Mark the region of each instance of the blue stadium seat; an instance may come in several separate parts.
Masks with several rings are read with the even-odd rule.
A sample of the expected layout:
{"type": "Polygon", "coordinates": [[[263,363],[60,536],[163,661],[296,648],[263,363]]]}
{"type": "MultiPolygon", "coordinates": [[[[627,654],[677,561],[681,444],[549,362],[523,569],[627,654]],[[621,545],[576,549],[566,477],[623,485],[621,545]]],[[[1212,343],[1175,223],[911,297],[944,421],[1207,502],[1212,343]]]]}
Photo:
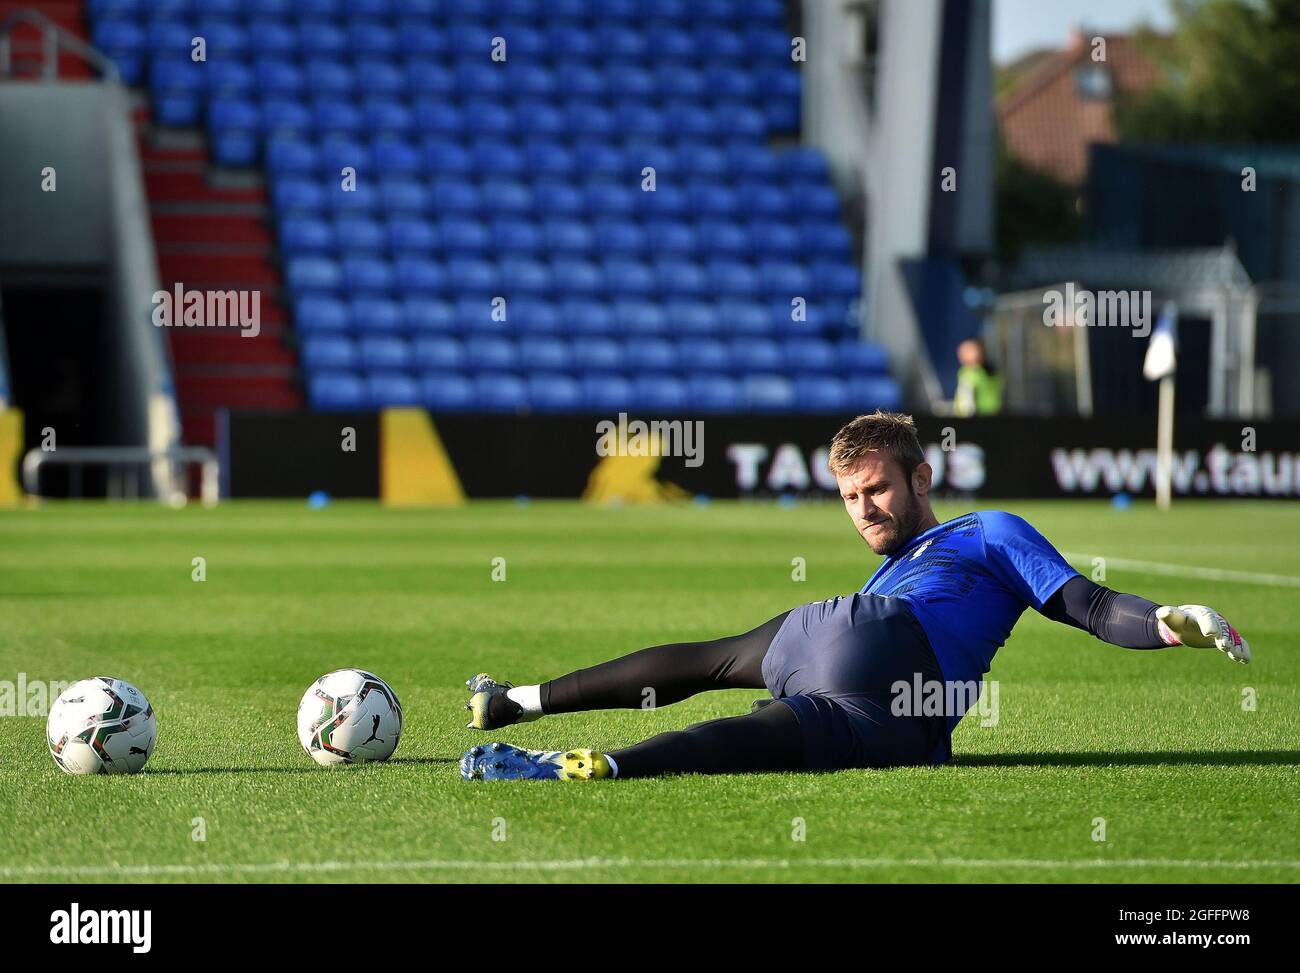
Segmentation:
{"type": "Polygon", "coordinates": [[[737,300],[725,300],[718,303],[718,310],[724,334],[754,336],[765,336],[772,333],[771,321],[768,311],[763,305],[753,301],[737,300]]]}
{"type": "Polygon", "coordinates": [[[801,412],[822,413],[842,413],[850,410],[852,406],[848,384],[842,380],[831,376],[820,375],[797,375],[794,380],[795,407],[801,412]]]}
{"type": "Polygon", "coordinates": [[[505,329],[502,321],[493,318],[495,309],[491,298],[481,294],[473,297],[465,296],[457,297],[454,302],[456,328],[468,335],[501,336],[505,329]]]}
{"type": "Polygon", "coordinates": [[[325,59],[313,59],[307,61],[303,67],[304,80],[306,92],[318,96],[349,96],[357,87],[357,78],[352,68],[348,65],[337,61],[325,59]]]}
{"type": "Polygon", "coordinates": [[[315,372],[308,379],[308,397],[313,409],[321,411],[337,411],[366,409],[371,407],[371,401],[364,382],[356,374],[349,372],[315,372]]]}
{"type": "Polygon", "coordinates": [[[597,221],[593,226],[593,242],[597,252],[612,255],[640,255],[647,250],[647,235],[639,223],[626,220],[607,219],[597,221]]]}
{"type": "Polygon", "coordinates": [[[654,295],[656,288],[656,275],[650,266],[641,260],[631,257],[611,257],[603,262],[603,271],[608,292],[611,298],[628,297],[648,298],[654,295]]]}
{"type": "Polygon", "coordinates": [[[420,174],[424,169],[426,160],[424,151],[413,143],[404,139],[390,136],[383,136],[371,142],[371,159],[381,178],[397,175],[412,176],[420,174]]]}
{"type": "Polygon", "coordinates": [[[526,383],[529,406],[536,411],[546,413],[557,413],[577,411],[583,406],[583,391],[580,383],[567,375],[540,373],[528,376],[526,383]]]}
{"type": "Polygon", "coordinates": [[[509,326],[518,333],[526,335],[556,335],[566,330],[558,307],[552,301],[526,297],[511,299],[509,306],[509,326]]]}
{"type": "Polygon", "coordinates": [[[833,345],[824,339],[814,338],[789,338],[782,343],[782,352],[785,368],[804,375],[828,374],[838,370],[840,363],[833,345]]]}
{"type": "Polygon", "coordinates": [[[322,219],[304,215],[293,217],[287,217],[279,224],[279,236],[281,249],[287,257],[303,254],[327,254],[334,249],[336,241],[332,224],[322,219]]]}
{"type": "Polygon", "coordinates": [[[404,330],[417,333],[436,333],[453,331],[457,324],[454,306],[445,300],[426,296],[408,296],[401,301],[401,319],[404,330]]]}
{"type": "Polygon", "coordinates": [[[732,368],[732,359],[726,344],[716,338],[696,337],[682,337],[678,344],[679,354],[682,362],[689,372],[705,374],[729,372],[732,368]]]}
{"type": "Polygon", "coordinates": [[[595,296],[604,292],[604,279],[599,267],[590,261],[569,257],[560,257],[551,262],[555,292],[576,297],[586,296],[595,296]]]}
{"type": "Polygon", "coordinates": [[[612,412],[629,408],[633,399],[633,389],[631,383],[621,376],[610,374],[587,374],[580,378],[584,409],[599,412],[612,412]]]}
{"type": "Polygon", "coordinates": [[[508,372],[477,373],[472,380],[476,407],[485,412],[510,413],[528,407],[527,386],[518,376],[508,372]]]}
{"type": "Polygon", "coordinates": [[[475,371],[513,371],[520,363],[515,344],[508,339],[500,336],[481,334],[471,334],[465,341],[466,364],[475,371]]]}
{"type": "Polygon", "coordinates": [[[312,175],[321,169],[321,161],[319,152],[314,143],[295,137],[277,137],[268,143],[266,153],[266,164],[273,178],[288,174],[312,175]]]}
{"type": "Polygon", "coordinates": [[[421,335],[415,338],[413,345],[413,360],[415,368],[423,372],[438,371],[457,371],[466,365],[466,357],[464,347],[459,340],[449,335],[421,335]]]}
{"type": "Polygon", "coordinates": [[[522,139],[543,139],[558,140],[567,136],[567,119],[563,110],[550,102],[535,98],[516,102],[516,111],[513,118],[515,136],[522,139]]]}
{"type": "Polygon", "coordinates": [[[445,271],[442,263],[426,258],[407,255],[396,257],[394,264],[394,284],[397,291],[402,294],[435,295],[443,291],[445,280],[445,271]]]}
{"type": "Polygon", "coordinates": [[[775,341],[767,338],[747,337],[731,339],[729,343],[732,363],[735,370],[742,373],[756,372],[767,372],[778,373],[783,370],[784,363],[780,347],[775,341]]]}
{"type": "Polygon", "coordinates": [[[542,297],[550,294],[552,287],[552,279],[549,267],[541,261],[524,257],[508,257],[498,263],[500,285],[503,293],[510,298],[542,297]]]}
{"type": "Polygon", "coordinates": [[[499,288],[499,281],[495,266],[488,261],[472,256],[452,254],[445,263],[449,282],[453,284],[458,292],[464,295],[496,296],[499,288]]]}
{"type": "Polygon", "coordinates": [[[398,372],[380,372],[368,375],[366,382],[367,393],[372,406],[376,408],[417,406],[423,404],[423,395],[419,384],[412,376],[398,372]]]}
{"type": "Polygon", "coordinates": [[[410,346],[402,338],[389,335],[363,335],[360,339],[358,349],[362,365],[369,370],[379,370],[400,371],[411,367],[413,358],[410,346]]]}
{"type": "MultiPolygon", "coordinates": [[[[568,183],[554,180],[549,180],[537,184],[535,198],[537,210],[542,213],[571,219],[580,217],[585,209],[585,197],[580,188],[568,183]]],[[[584,234],[586,246],[590,246],[591,232],[584,223],[578,223],[584,234]]]]}
{"type": "Polygon", "coordinates": [[[790,224],[766,218],[749,222],[750,235],[755,250],[762,256],[775,256],[796,259],[802,254],[803,241],[797,228],[790,224]]]}
{"type": "Polygon", "coordinates": [[[350,312],[353,330],[359,334],[395,334],[405,330],[405,320],[400,305],[388,298],[376,296],[363,296],[354,298],[350,302],[350,312]]]}
{"type": "Polygon", "coordinates": [[[511,217],[501,217],[491,221],[489,228],[492,249],[503,257],[513,255],[530,255],[539,253],[544,250],[541,228],[531,220],[511,217]]]}
{"type": "Polygon", "coordinates": [[[888,355],[882,347],[873,343],[849,338],[836,346],[836,358],[846,374],[869,375],[888,375],[888,355]]]}
{"type": "Polygon", "coordinates": [[[291,61],[282,60],[277,57],[260,57],[255,68],[257,89],[271,95],[299,95],[307,84],[303,69],[291,61]]]}
{"type": "Polygon", "coordinates": [[[645,223],[646,241],[649,250],[656,255],[665,257],[690,256],[700,250],[700,240],[697,231],[689,222],[670,218],[652,220],[645,223]]]}
{"type": "Polygon", "coordinates": [[[849,391],[849,410],[863,412],[878,408],[894,412],[902,406],[902,400],[900,390],[892,378],[884,377],[863,377],[851,376],[846,379],[849,391]]]}
{"type": "Polygon", "coordinates": [[[576,335],[608,336],[617,333],[616,323],[611,309],[605,302],[589,299],[565,299],[560,302],[559,315],[567,331],[576,335]]]}
{"type": "Polygon", "coordinates": [[[666,299],[696,299],[714,295],[717,291],[712,291],[709,276],[694,260],[667,258],[655,261],[654,266],[659,291],[666,299]]]}
{"type": "Polygon", "coordinates": [[[589,374],[602,373],[618,373],[624,366],[623,347],[620,343],[607,337],[593,336],[576,336],[571,343],[571,360],[576,371],[589,374]]]}
{"type": "Polygon", "coordinates": [[[392,218],[386,222],[386,234],[388,246],[394,254],[427,255],[440,248],[442,239],[434,224],[422,217],[406,215],[392,218]]]}
{"type": "Polygon", "coordinates": [[[342,286],[354,294],[372,294],[385,295],[394,287],[394,275],[392,266],[386,261],[377,257],[360,255],[347,255],[342,262],[342,286]]]}
{"type": "Polygon", "coordinates": [[[741,385],[733,379],[718,375],[694,374],[687,377],[687,385],[690,408],[704,412],[721,413],[739,413],[747,410],[747,403],[741,385]]]}
{"type": "Polygon", "coordinates": [[[710,219],[699,222],[697,228],[699,248],[702,253],[726,257],[741,257],[751,254],[755,248],[749,231],[745,224],[721,219],[710,219]]]}
{"type": "Polygon", "coordinates": [[[637,408],[669,413],[685,411],[689,407],[690,395],[688,387],[684,381],[672,375],[655,374],[645,375],[639,374],[633,379],[632,400],[633,406],[637,408]]]}
{"type": "Polygon", "coordinates": [[[309,371],[332,370],[345,371],[357,367],[358,357],[354,344],[346,337],[330,335],[310,335],[303,340],[300,351],[300,356],[303,364],[309,371]]]}
{"type": "MultiPolygon", "coordinates": [[[[669,301],[666,307],[672,330],[681,336],[713,336],[719,334],[722,328],[722,322],[716,304],[703,301],[678,301],[669,301]]],[[[683,361],[687,368],[695,367],[693,362],[688,358],[683,361]]]]}
{"type": "Polygon", "coordinates": [[[624,343],[624,352],[625,360],[640,372],[660,373],[673,372],[678,369],[679,363],[677,348],[674,343],[664,338],[635,336],[628,338],[624,343]]]}
{"type": "Polygon", "coordinates": [[[857,268],[845,262],[819,260],[813,262],[810,267],[813,291],[820,296],[832,299],[850,299],[857,296],[861,289],[861,275],[857,268]]]}
{"type": "Polygon", "coordinates": [[[797,404],[795,396],[794,385],[790,379],[779,373],[746,375],[742,380],[743,395],[749,409],[758,413],[780,413],[793,411],[797,404]]]}
{"type": "Polygon", "coordinates": [[[311,292],[333,293],[339,290],[344,279],[339,263],[329,258],[316,256],[299,256],[289,259],[286,263],[285,279],[290,291],[296,294],[311,292]]]}
{"type": "Polygon", "coordinates": [[[628,298],[610,302],[618,330],[625,335],[666,335],[669,331],[669,324],[666,312],[660,304],[653,302],[628,298]]]}
{"type": "Polygon", "coordinates": [[[351,326],[351,314],[346,304],[334,297],[319,295],[309,295],[300,298],[294,302],[294,319],[297,328],[306,334],[346,333],[351,326]]]}
{"type": "Polygon", "coordinates": [[[518,345],[519,360],[522,366],[531,370],[547,372],[566,372],[571,366],[571,357],[568,345],[563,341],[553,337],[541,335],[530,335],[520,339],[518,345]]]}
{"type": "Polygon", "coordinates": [[[427,372],[422,375],[420,384],[424,405],[432,411],[459,412],[472,410],[477,403],[475,389],[472,383],[463,375],[452,372],[427,372]]]}
{"type": "Polygon", "coordinates": [[[387,242],[383,225],[376,220],[365,215],[344,213],[334,219],[334,232],[338,251],[344,254],[377,254],[386,249],[387,242]]]}
{"type": "Polygon", "coordinates": [[[441,27],[423,20],[404,20],[399,23],[398,40],[400,51],[409,57],[433,59],[442,57],[450,52],[450,39],[447,34],[441,27]]]}
{"type": "Polygon", "coordinates": [[[758,263],[758,272],[762,293],[768,297],[788,300],[794,297],[810,295],[813,281],[806,267],[801,263],[789,260],[765,259],[758,263]]]}
{"type": "Polygon", "coordinates": [[[750,264],[741,261],[722,258],[707,260],[706,268],[711,292],[725,298],[751,298],[757,296],[760,290],[758,274],[750,264]]]}

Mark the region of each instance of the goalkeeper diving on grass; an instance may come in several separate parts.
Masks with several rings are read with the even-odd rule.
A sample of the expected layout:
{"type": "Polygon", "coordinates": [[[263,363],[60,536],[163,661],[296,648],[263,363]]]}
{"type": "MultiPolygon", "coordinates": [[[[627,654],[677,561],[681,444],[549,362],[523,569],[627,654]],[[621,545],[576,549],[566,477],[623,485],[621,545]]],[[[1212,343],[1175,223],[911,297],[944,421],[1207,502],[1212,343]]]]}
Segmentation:
{"type": "Polygon", "coordinates": [[[468,680],[470,727],[489,731],[551,715],[591,710],[641,708],[651,689],[657,707],[712,689],[765,689],[770,693],[747,714],[711,720],[609,752],[580,749],[535,752],[498,742],[474,747],[460,761],[465,779],[591,779],[644,777],[677,773],[728,773],[889,767],[945,763],[951,756],[950,733],[977,698],[984,674],[1026,607],[1118,646],[1141,650],[1180,646],[1218,649],[1237,662],[1250,662],[1249,645],[1220,613],[1202,605],[1164,606],[1096,584],[1073,569],[1045,538],[1019,516],[999,511],[972,512],[940,524],[930,507],[931,472],[910,416],[879,412],[849,421],[833,438],[828,460],[854,528],[883,561],[860,592],[796,607],[743,634],[706,641],[655,646],[536,685],[516,686],[479,674],[468,680]],[[942,691],[943,706],[894,706],[900,693],[916,685],[970,688],[964,692],[942,691]]]}

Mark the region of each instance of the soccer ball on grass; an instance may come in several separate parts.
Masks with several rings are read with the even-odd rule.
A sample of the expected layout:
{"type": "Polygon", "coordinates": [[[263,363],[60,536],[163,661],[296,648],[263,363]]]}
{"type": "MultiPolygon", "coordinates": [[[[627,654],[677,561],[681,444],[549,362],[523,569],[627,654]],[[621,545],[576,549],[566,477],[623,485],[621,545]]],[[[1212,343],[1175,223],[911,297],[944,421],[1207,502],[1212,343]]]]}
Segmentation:
{"type": "Polygon", "coordinates": [[[372,673],[357,669],[341,669],[323,676],[308,688],[300,703],[297,720],[298,736],[305,751],[321,766],[330,766],[388,759],[397,747],[403,727],[403,713],[397,695],[385,681],[372,673]]]}
{"type": "Polygon", "coordinates": [[[73,775],[135,773],[142,769],[153,751],[157,733],[156,716],[146,697],[134,686],[121,680],[102,676],[77,682],[61,694],[52,707],[47,722],[47,738],[51,755],[62,770],[73,775]]]}

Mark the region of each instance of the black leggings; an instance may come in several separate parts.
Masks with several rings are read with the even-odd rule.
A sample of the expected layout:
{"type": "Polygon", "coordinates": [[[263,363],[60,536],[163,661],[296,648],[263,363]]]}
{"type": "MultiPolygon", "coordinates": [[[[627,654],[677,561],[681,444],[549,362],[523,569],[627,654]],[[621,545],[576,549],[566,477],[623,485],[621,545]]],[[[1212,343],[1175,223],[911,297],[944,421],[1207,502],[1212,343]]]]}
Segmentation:
{"type": "MultiPolygon", "coordinates": [[[[736,688],[763,689],[762,661],[788,612],[747,633],[706,642],[669,644],[649,648],[543,683],[540,692],[543,712],[550,714],[600,709],[642,708],[653,691],[653,706],[672,704],[702,691],[736,688]]],[[[784,704],[769,704],[747,715],[712,720],[662,734],[610,754],[618,765],[620,777],[651,776],[670,773],[723,773],[794,770],[803,764],[803,740],[795,714],[784,704]]]]}

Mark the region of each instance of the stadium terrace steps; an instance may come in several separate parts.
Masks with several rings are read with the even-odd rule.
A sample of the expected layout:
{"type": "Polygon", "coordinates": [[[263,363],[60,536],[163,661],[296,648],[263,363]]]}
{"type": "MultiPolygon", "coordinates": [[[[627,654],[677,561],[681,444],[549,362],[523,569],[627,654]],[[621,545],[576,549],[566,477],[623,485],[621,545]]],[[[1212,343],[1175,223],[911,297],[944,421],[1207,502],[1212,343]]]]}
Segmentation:
{"type": "Polygon", "coordinates": [[[287,314],[277,298],[283,280],[274,258],[273,237],[266,225],[266,192],[260,184],[250,186],[246,175],[234,186],[214,185],[210,178],[206,142],[199,133],[169,132],[157,136],[145,111],[137,119],[142,165],[151,207],[161,284],[170,291],[179,281],[187,290],[258,291],[259,334],[245,338],[238,329],[172,327],[168,328],[184,439],[190,444],[213,445],[216,411],[221,408],[297,409],[304,404],[298,388],[297,357],[286,341],[287,314]]]}
{"type": "Polygon", "coordinates": [[[272,234],[261,221],[248,219],[246,215],[206,211],[191,208],[178,211],[168,211],[156,205],[152,214],[154,238],[160,252],[167,246],[177,244],[206,243],[210,241],[219,241],[228,245],[245,244],[261,245],[269,248],[273,242],[272,234]]]}

